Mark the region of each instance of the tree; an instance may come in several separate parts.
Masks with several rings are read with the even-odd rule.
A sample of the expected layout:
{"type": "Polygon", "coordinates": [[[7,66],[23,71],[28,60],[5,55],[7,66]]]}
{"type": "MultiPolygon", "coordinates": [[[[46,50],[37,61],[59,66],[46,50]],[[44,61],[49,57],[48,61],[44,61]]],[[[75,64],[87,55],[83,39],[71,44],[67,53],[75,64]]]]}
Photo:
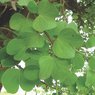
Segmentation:
{"type": "Polygon", "coordinates": [[[94,13],[95,7],[95,0],[79,0],[81,1],[73,0],[0,0],[0,83],[0,87],[4,86],[7,91],[11,93],[16,93],[20,85],[23,90],[28,91],[32,90],[35,85],[39,87],[39,86],[43,86],[44,89],[50,89],[48,88],[55,89],[56,93],[53,94],[60,95],[65,92],[69,95],[77,95],[75,94],[82,95],[95,94],[95,54],[94,52],[90,53],[87,49],[95,46],[95,11],[94,13]],[[19,64],[19,63],[22,59],[25,63],[25,68],[22,68],[19,64]],[[68,17],[72,16],[72,22],[68,23],[68,17]],[[79,72],[83,72],[83,76],[78,76],[76,73],[79,72]],[[56,84],[53,84],[52,80],[55,80],[56,84]],[[85,61],[87,61],[87,66],[85,66],[85,61]],[[58,85],[60,82],[60,86],[58,85]]]}

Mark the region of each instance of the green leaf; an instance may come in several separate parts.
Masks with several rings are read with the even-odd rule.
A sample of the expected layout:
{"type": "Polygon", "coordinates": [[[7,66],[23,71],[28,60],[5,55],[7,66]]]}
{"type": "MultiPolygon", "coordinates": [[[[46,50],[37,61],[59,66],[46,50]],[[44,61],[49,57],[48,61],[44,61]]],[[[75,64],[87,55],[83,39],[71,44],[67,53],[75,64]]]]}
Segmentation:
{"type": "Polygon", "coordinates": [[[87,87],[91,87],[94,86],[95,88],[95,72],[89,70],[88,72],[87,70],[86,80],[85,84],[87,87]]]}
{"type": "Polygon", "coordinates": [[[44,38],[40,35],[34,31],[35,32],[28,32],[30,33],[25,32],[20,35],[19,37],[23,39],[24,43],[27,48],[32,48],[30,47],[36,48],[34,47],[39,48],[40,48],[44,46],[44,38]]]}
{"type": "Polygon", "coordinates": [[[15,65],[16,61],[14,60],[13,59],[11,56],[9,56],[6,58],[1,60],[1,63],[3,67],[11,67],[15,65]]]}
{"type": "Polygon", "coordinates": [[[76,75],[69,71],[69,68],[65,65],[69,63],[65,60],[63,60],[55,59],[55,63],[54,68],[52,75],[52,76],[55,80],[59,80],[65,85],[71,85],[75,83],[77,79],[76,75]]]}
{"type": "MultiPolygon", "coordinates": [[[[76,95],[78,90],[77,89],[76,84],[75,84],[68,86],[68,89],[72,95],[76,95]]],[[[64,85],[64,84],[63,83],[63,85],[64,85]]]]}
{"type": "Polygon", "coordinates": [[[60,21],[62,22],[56,22],[57,26],[53,29],[47,31],[53,36],[59,35],[62,30],[66,28],[68,24],[64,21],[60,21]]]}
{"type": "Polygon", "coordinates": [[[92,56],[89,60],[89,64],[88,64],[91,69],[94,70],[95,70],[95,56],[92,56]]]}
{"type": "Polygon", "coordinates": [[[12,93],[16,93],[19,87],[19,83],[20,71],[16,69],[9,69],[7,70],[6,70],[2,77],[2,83],[3,85],[7,91],[7,92],[12,93]]]}
{"type": "Polygon", "coordinates": [[[50,18],[50,15],[49,17],[47,16],[40,15],[34,20],[33,24],[33,28],[38,31],[40,32],[44,32],[45,30],[49,30],[55,28],[56,26],[56,21],[55,20],[50,18]]]}
{"type": "Polygon", "coordinates": [[[34,0],[18,0],[18,2],[17,3],[21,6],[28,6],[29,2],[34,0]]]}
{"type": "Polygon", "coordinates": [[[70,44],[71,46],[72,44],[72,47],[78,48],[82,46],[83,44],[83,40],[81,36],[79,35],[81,34],[76,33],[73,29],[69,28],[66,28],[62,30],[59,36],[61,40],[63,40],[70,44]]]}
{"type": "Polygon", "coordinates": [[[76,32],[78,32],[78,27],[76,23],[74,22],[72,22],[68,24],[67,28],[71,28],[72,29],[76,32]]]}
{"type": "Polygon", "coordinates": [[[73,70],[80,69],[84,66],[84,60],[83,55],[76,53],[75,57],[72,59],[71,58],[72,68],[73,70]]]}
{"type": "Polygon", "coordinates": [[[81,76],[83,77],[79,77],[76,83],[77,83],[78,89],[82,91],[84,91],[86,88],[85,83],[86,79],[85,76],[81,76]]]}
{"type": "MultiPolygon", "coordinates": [[[[52,73],[52,77],[56,80],[60,80],[62,82],[65,78],[65,73],[67,70],[67,66],[66,68],[67,61],[63,60],[62,61],[58,59],[55,59],[54,62],[55,62],[54,67],[54,69],[52,73]]],[[[66,74],[66,76],[67,76],[67,75],[66,74]]]]}
{"type": "Polygon", "coordinates": [[[28,6],[28,10],[32,13],[38,13],[38,7],[35,1],[33,0],[30,2],[29,1],[27,8],[28,6]]]}
{"type": "Polygon", "coordinates": [[[91,36],[88,40],[86,44],[88,48],[89,47],[94,47],[95,45],[95,36],[91,36]]]}
{"type": "Polygon", "coordinates": [[[29,66],[24,69],[24,77],[28,80],[35,81],[39,79],[39,68],[35,66],[31,65],[33,66],[29,66]]]}
{"type": "Polygon", "coordinates": [[[22,14],[18,13],[16,13],[13,15],[12,16],[9,23],[10,27],[15,30],[19,30],[24,22],[25,18],[22,14]]]}
{"type": "Polygon", "coordinates": [[[1,84],[2,75],[4,74],[5,70],[0,70],[0,82],[1,84]]]}
{"type": "Polygon", "coordinates": [[[4,59],[9,56],[7,54],[6,52],[6,48],[4,47],[5,48],[1,48],[0,51],[0,62],[3,58],[4,59]]]}
{"type": "Polygon", "coordinates": [[[26,79],[23,74],[23,72],[21,72],[20,77],[20,85],[23,90],[28,91],[32,90],[33,89],[35,85],[34,82],[31,81],[26,79]]]}
{"type": "Polygon", "coordinates": [[[18,52],[17,53],[14,57],[15,60],[19,61],[28,59],[30,56],[30,54],[24,50],[21,50],[18,52]]]}
{"type": "Polygon", "coordinates": [[[10,1],[9,0],[0,0],[1,3],[5,3],[10,1]]]}
{"type": "Polygon", "coordinates": [[[65,41],[64,40],[64,39],[57,38],[54,43],[53,46],[53,48],[52,48],[55,55],[61,58],[65,58],[69,59],[74,57],[75,55],[75,51],[70,44],[69,44],[65,41]]]}
{"type": "Polygon", "coordinates": [[[53,81],[52,77],[47,78],[49,79],[43,80],[47,83],[45,84],[48,84],[48,86],[52,86],[53,84],[52,79],[53,81]]]}
{"type": "Polygon", "coordinates": [[[53,18],[57,17],[59,13],[55,5],[51,3],[47,0],[42,0],[38,5],[38,10],[39,14],[44,16],[53,17],[53,18]]]}
{"type": "Polygon", "coordinates": [[[7,48],[7,53],[11,55],[15,55],[16,54],[21,50],[25,50],[26,49],[24,43],[21,39],[15,39],[17,38],[13,39],[8,43],[7,48]]]}
{"type": "Polygon", "coordinates": [[[53,71],[55,61],[54,63],[54,61],[52,57],[50,56],[42,56],[39,60],[40,71],[39,75],[40,79],[46,79],[50,77],[53,71]]]}
{"type": "Polygon", "coordinates": [[[44,54],[37,50],[33,50],[31,51],[30,52],[30,58],[29,59],[25,61],[27,67],[28,66],[33,65],[37,65],[38,67],[38,62],[39,58],[44,54]]]}
{"type": "Polygon", "coordinates": [[[28,19],[25,18],[24,15],[23,15],[19,13],[14,13],[16,14],[13,14],[9,22],[10,28],[11,28],[17,31],[26,32],[29,30],[33,31],[32,30],[32,21],[28,19]]]}

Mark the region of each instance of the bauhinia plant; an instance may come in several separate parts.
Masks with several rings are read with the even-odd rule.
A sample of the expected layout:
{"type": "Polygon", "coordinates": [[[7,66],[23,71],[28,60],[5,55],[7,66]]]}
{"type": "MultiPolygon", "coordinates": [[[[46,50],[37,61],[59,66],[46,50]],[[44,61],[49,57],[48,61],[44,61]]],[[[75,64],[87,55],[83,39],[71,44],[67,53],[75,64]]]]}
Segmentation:
{"type": "Polygon", "coordinates": [[[35,86],[41,86],[45,89],[49,89],[49,88],[57,90],[55,91],[57,92],[53,94],[60,95],[65,92],[69,95],[84,95],[95,94],[95,56],[94,51],[92,55],[91,53],[86,50],[91,47],[95,46],[95,0],[0,0],[0,87],[1,89],[3,85],[9,93],[16,93],[19,87],[20,86],[23,90],[28,91],[32,90],[35,86]],[[25,63],[25,68],[22,68],[22,66],[18,64],[22,59],[25,63]],[[82,76],[78,76],[76,73],[80,71],[80,72],[84,72],[82,76]],[[84,65],[85,61],[87,61],[88,65],[86,66],[84,65]],[[70,21],[69,17],[73,17],[71,22],[68,21],[70,21]],[[57,80],[61,81],[60,82],[60,87],[58,84],[57,80]],[[56,84],[53,84],[52,80],[55,80],[56,84]],[[85,52],[83,48],[85,48],[85,52]]]}

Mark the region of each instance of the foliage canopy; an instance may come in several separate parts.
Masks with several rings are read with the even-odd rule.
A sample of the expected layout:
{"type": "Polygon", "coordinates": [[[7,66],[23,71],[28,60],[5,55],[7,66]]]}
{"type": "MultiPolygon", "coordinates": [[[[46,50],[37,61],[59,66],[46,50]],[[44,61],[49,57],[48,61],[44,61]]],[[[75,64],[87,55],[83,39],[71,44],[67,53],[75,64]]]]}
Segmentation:
{"type": "Polygon", "coordinates": [[[20,85],[23,90],[28,91],[32,90],[35,85],[37,86],[41,86],[45,89],[50,89],[48,88],[55,89],[57,92],[52,94],[60,95],[65,92],[69,95],[87,95],[89,94],[94,95],[95,93],[95,54],[88,51],[88,48],[94,47],[95,45],[95,0],[79,0],[81,1],[73,0],[0,0],[0,80],[1,86],[2,88],[2,84],[8,92],[12,93],[16,93],[20,85]],[[19,64],[19,63],[22,59],[25,63],[25,68],[22,68],[19,64]],[[79,76],[75,73],[79,72],[83,73],[83,76],[79,76]],[[72,16],[72,20],[73,21],[69,22],[68,18],[72,16]],[[56,85],[51,81],[55,80],[56,81],[56,85]],[[85,60],[89,63],[85,66],[85,60]],[[60,80],[60,87],[58,84],[58,80],[60,80]]]}

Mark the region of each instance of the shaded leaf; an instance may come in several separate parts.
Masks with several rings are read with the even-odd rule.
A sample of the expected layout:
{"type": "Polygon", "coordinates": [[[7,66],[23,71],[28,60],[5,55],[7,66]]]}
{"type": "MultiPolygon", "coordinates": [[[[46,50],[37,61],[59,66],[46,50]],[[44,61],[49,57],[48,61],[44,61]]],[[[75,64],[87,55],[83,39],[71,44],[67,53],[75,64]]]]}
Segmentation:
{"type": "Polygon", "coordinates": [[[95,56],[91,57],[89,60],[89,64],[88,64],[91,69],[94,70],[95,70],[95,56]]]}
{"type": "Polygon", "coordinates": [[[16,69],[9,69],[7,70],[6,70],[2,77],[2,83],[3,85],[7,91],[7,92],[12,93],[16,93],[19,87],[19,83],[20,71],[16,69]]]}
{"type": "Polygon", "coordinates": [[[8,43],[7,48],[7,53],[11,55],[17,54],[20,50],[25,50],[26,49],[25,46],[24,42],[20,39],[15,39],[17,38],[13,39],[8,43]]]}
{"type": "Polygon", "coordinates": [[[95,72],[89,70],[88,72],[87,70],[86,80],[85,84],[88,88],[89,87],[95,86],[95,72]]]}
{"type": "Polygon", "coordinates": [[[39,4],[38,6],[38,10],[39,14],[44,16],[53,17],[53,18],[57,17],[59,13],[55,5],[51,3],[47,0],[42,0],[39,4]]]}
{"type": "Polygon", "coordinates": [[[20,85],[23,90],[28,91],[32,90],[33,89],[35,85],[34,82],[31,81],[26,79],[23,74],[23,70],[20,74],[20,85]]]}
{"type": "Polygon", "coordinates": [[[42,56],[39,60],[40,71],[39,75],[40,79],[46,79],[50,77],[53,71],[55,61],[54,63],[54,61],[52,57],[48,56],[42,56]]]}
{"type": "Polygon", "coordinates": [[[24,73],[23,73],[25,78],[28,80],[35,81],[39,79],[39,68],[35,66],[31,65],[32,66],[29,66],[24,69],[24,73]]]}
{"type": "Polygon", "coordinates": [[[75,83],[77,79],[76,75],[69,71],[69,68],[65,65],[68,64],[68,61],[63,60],[63,61],[57,59],[57,61],[55,58],[55,62],[54,69],[52,75],[52,76],[55,80],[59,80],[65,85],[71,85],[75,83]]]}
{"type": "Polygon", "coordinates": [[[33,0],[27,4],[29,5],[27,6],[30,12],[33,13],[38,13],[38,7],[35,1],[33,0]]]}
{"type": "Polygon", "coordinates": [[[72,59],[71,58],[72,67],[74,70],[79,69],[81,69],[84,65],[84,60],[83,55],[76,53],[75,57],[72,59]]]}
{"type": "Polygon", "coordinates": [[[86,44],[88,46],[86,47],[91,47],[95,46],[95,37],[93,36],[91,36],[88,40],[86,44]]]}

